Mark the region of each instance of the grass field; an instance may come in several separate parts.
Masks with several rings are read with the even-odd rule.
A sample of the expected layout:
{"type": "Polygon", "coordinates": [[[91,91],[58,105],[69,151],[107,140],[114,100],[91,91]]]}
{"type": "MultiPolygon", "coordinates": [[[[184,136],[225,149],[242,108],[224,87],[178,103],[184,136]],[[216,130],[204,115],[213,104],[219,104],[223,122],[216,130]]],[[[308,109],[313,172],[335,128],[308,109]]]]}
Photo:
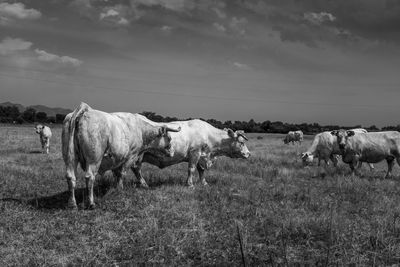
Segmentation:
{"type": "MultiPolygon", "coordinates": [[[[41,149],[39,139],[32,127],[3,126],[0,131],[0,266],[87,265],[91,266],[106,265],[124,266],[140,264],[155,265],[199,265],[238,266],[243,265],[238,232],[243,242],[243,253],[247,266],[322,265],[376,266],[400,264],[400,168],[395,166],[392,180],[383,180],[386,168],[386,162],[378,164],[372,173],[366,165],[361,169],[361,177],[350,177],[348,166],[341,163],[338,168],[302,167],[298,155],[310,145],[312,137],[307,137],[302,146],[283,145],[281,135],[250,135],[248,146],[253,155],[247,160],[221,158],[206,174],[210,186],[204,187],[197,183],[193,191],[184,186],[188,165],[184,163],[162,170],[145,164],[143,173],[151,189],[135,188],[134,177],[130,172],[124,181],[125,185],[123,192],[113,188],[113,177],[109,174],[96,180],[96,209],[72,211],[63,208],[67,202],[67,185],[64,176],[64,166],[61,156],[61,129],[54,129],[49,155],[38,153],[41,149]]],[[[77,202],[81,203],[84,196],[84,178],[80,175],[78,179],[77,202]]]]}

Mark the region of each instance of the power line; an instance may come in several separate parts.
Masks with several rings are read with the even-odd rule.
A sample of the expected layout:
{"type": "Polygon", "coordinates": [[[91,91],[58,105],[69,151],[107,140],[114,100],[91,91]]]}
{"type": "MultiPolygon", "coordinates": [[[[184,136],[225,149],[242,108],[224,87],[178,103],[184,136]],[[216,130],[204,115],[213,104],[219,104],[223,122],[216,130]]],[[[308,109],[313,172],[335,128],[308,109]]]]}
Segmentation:
{"type": "MultiPolygon", "coordinates": [[[[0,76],[14,78],[19,79],[32,80],[36,81],[56,84],[60,84],[79,87],[97,91],[98,90],[110,91],[114,92],[117,91],[129,93],[138,93],[158,95],[164,95],[182,97],[188,97],[209,99],[238,101],[257,102],[273,104],[287,104],[306,105],[325,106],[342,107],[346,107],[350,106],[352,107],[367,108],[382,108],[381,106],[375,105],[358,104],[358,105],[351,104],[337,103],[308,102],[293,101],[275,100],[268,99],[264,98],[252,98],[232,97],[220,96],[198,95],[187,93],[152,91],[136,89],[130,89],[117,87],[93,86],[61,81],[50,80],[31,77],[11,75],[7,73],[0,72],[0,76]]],[[[385,107],[389,107],[398,108],[398,105],[385,105],[385,107]]]]}

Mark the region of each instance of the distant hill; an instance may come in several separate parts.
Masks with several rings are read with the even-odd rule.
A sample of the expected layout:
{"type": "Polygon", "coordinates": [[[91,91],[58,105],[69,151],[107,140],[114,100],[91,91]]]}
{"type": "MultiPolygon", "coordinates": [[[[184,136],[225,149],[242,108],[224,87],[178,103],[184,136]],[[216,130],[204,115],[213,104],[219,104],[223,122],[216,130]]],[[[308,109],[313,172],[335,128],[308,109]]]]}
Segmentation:
{"type": "Polygon", "coordinates": [[[9,102],[3,102],[5,103],[0,103],[0,106],[6,107],[13,106],[17,106],[20,112],[22,112],[26,109],[23,105],[19,104],[17,104],[9,102]]]}
{"type": "Polygon", "coordinates": [[[29,106],[29,108],[33,108],[34,109],[38,112],[45,112],[50,118],[50,116],[54,116],[57,114],[67,114],[71,112],[72,112],[72,110],[63,108],[55,107],[49,107],[42,105],[31,105],[33,106],[29,106]]]}
{"type": "Polygon", "coordinates": [[[3,102],[5,103],[0,103],[0,106],[5,106],[3,107],[12,106],[17,106],[20,112],[22,112],[26,110],[28,108],[32,108],[36,110],[38,112],[45,112],[48,116],[49,117],[54,116],[57,114],[67,114],[71,112],[72,112],[72,110],[63,108],[55,107],[49,107],[42,105],[33,105],[26,107],[20,104],[13,103],[9,102],[3,102]]]}

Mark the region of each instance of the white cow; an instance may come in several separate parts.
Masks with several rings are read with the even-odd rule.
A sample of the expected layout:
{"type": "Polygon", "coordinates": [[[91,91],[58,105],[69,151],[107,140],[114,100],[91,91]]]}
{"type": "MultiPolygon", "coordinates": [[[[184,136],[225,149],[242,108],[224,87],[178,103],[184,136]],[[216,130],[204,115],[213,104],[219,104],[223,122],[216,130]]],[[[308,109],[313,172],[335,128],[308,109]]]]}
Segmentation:
{"type": "MultiPolygon", "coordinates": [[[[176,121],[166,124],[170,127],[181,127],[181,132],[171,133],[172,145],[176,154],[172,157],[166,157],[158,152],[150,151],[143,154],[143,161],[159,167],[163,168],[183,162],[188,162],[188,175],[186,184],[190,187],[193,187],[193,178],[196,168],[199,174],[199,178],[203,185],[208,185],[204,176],[204,171],[210,167],[218,156],[227,156],[233,158],[248,158],[250,153],[245,143],[247,139],[243,131],[234,131],[230,129],[219,130],[206,122],[198,119],[184,121],[176,121]]],[[[142,187],[148,187],[141,173],[141,166],[139,163],[133,170],[136,176],[139,180],[142,187]]]]}
{"type": "Polygon", "coordinates": [[[299,142],[300,145],[303,140],[303,136],[304,136],[302,131],[300,130],[297,131],[289,131],[285,138],[284,137],[283,141],[285,144],[289,144],[291,141],[293,145],[295,142],[299,142]]]}
{"type": "MultiPolygon", "coordinates": [[[[301,158],[303,162],[303,165],[308,165],[313,162],[314,158],[318,158],[318,166],[320,166],[321,159],[325,161],[326,165],[329,165],[329,159],[332,161],[335,167],[337,166],[338,160],[339,155],[341,155],[341,151],[337,142],[336,137],[332,135],[330,131],[326,131],[316,135],[313,140],[312,144],[307,151],[301,154],[301,158]]],[[[351,130],[356,133],[366,133],[367,130],[360,128],[356,128],[351,130]]],[[[368,164],[372,170],[375,167],[371,164],[368,164]]],[[[358,167],[361,167],[361,161],[358,167]]]]}
{"type": "Polygon", "coordinates": [[[394,163],[395,158],[400,166],[400,132],[394,131],[360,133],[350,130],[337,130],[330,133],[337,138],[337,142],[342,153],[342,161],[349,164],[353,174],[356,174],[355,167],[360,162],[377,163],[383,160],[387,160],[388,168],[385,178],[391,177],[391,173],[394,163]]]}
{"type": "Polygon", "coordinates": [[[50,140],[52,136],[52,133],[49,127],[39,124],[34,127],[34,128],[37,134],[39,134],[40,138],[41,145],[44,153],[48,154],[49,152],[50,140]]]}
{"type": "Polygon", "coordinates": [[[76,202],[74,192],[76,181],[76,170],[79,162],[85,173],[86,185],[88,192],[88,202],[89,208],[94,208],[93,186],[96,173],[101,175],[108,170],[112,170],[113,174],[117,177],[118,185],[122,188],[122,173],[128,168],[134,166],[143,153],[150,149],[161,153],[167,157],[173,156],[174,152],[168,131],[179,132],[179,127],[174,128],[158,123],[154,122],[139,114],[134,114],[121,112],[115,113],[108,113],[90,108],[87,104],[81,102],[81,105],[71,113],[67,115],[64,121],[62,133],[62,147],[63,157],[66,167],[66,176],[70,194],[68,206],[72,208],[76,208],[76,202]]]}

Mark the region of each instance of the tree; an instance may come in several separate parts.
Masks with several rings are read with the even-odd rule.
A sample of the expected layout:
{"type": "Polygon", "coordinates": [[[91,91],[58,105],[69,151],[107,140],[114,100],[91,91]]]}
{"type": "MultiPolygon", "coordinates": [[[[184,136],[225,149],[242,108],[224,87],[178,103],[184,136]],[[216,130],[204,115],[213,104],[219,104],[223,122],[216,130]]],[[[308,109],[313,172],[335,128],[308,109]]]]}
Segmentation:
{"type": "Polygon", "coordinates": [[[44,112],[38,112],[36,115],[36,120],[40,122],[45,122],[47,119],[47,114],[44,112]]]}
{"type": "Polygon", "coordinates": [[[34,122],[35,120],[36,110],[32,108],[29,108],[27,109],[23,112],[22,117],[25,121],[30,122],[34,122]]]}
{"type": "Polygon", "coordinates": [[[63,123],[64,120],[66,116],[65,114],[56,114],[56,118],[55,119],[56,123],[63,123]]]}

